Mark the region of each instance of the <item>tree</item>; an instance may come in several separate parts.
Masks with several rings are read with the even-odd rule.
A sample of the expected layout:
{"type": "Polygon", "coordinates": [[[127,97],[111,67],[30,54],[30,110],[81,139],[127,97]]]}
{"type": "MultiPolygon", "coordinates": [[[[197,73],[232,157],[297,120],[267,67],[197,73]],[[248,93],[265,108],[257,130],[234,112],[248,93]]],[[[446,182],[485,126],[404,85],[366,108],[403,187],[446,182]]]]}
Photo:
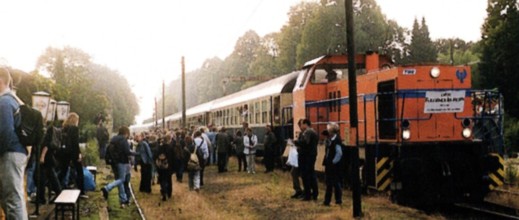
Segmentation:
{"type": "Polygon", "coordinates": [[[519,45],[516,40],[519,39],[519,6],[516,0],[489,0],[487,8],[487,16],[482,28],[481,53],[481,61],[479,64],[480,77],[484,88],[497,88],[504,95],[504,108],[508,118],[505,122],[505,146],[512,147],[512,151],[518,151],[519,135],[519,123],[517,119],[519,116],[519,103],[516,101],[519,96],[519,91],[516,84],[519,80],[519,74],[516,73],[519,68],[519,45]]]}
{"type": "Polygon", "coordinates": [[[519,104],[516,100],[519,95],[519,91],[516,84],[519,80],[519,75],[517,71],[519,68],[519,45],[517,41],[519,38],[519,17],[518,4],[516,0],[490,0],[487,9],[488,16],[486,19],[482,29],[482,53],[479,68],[484,86],[488,88],[498,88],[500,92],[504,95],[505,109],[510,116],[519,117],[519,104]]]}
{"type": "MultiPolygon", "coordinates": [[[[81,117],[80,126],[83,127],[93,122],[99,112],[112,115],[113,122],[115,127],[133,124],[135,115],[138,113],[138,106],[135,96],[132,92],[126,79],[120,75],[115,71],[103,66],[93,63],[88,54],[76,48],[68,47],[61,49],[49,47],[39,58],[37,64],[36,69],[49,74],[55,83],[54,87],[47,85],[49,90],[55,89],[57,93],[51,93],[56,99],[69,101],[71,107],[71,111],[78,113],[81,117]]],[[[40,76],[35,76],[34,79],[40,80],[40,76]]]]}
{"type": "Polygon", "coordinates": [[[412,32],[411,30],[412,36],[411,42],[407,49],[407,53],[408,53],[407,57],[404,62],[417,64],[420,63],[433,63],[437,62],[437,52],[435,46],[430,38],[428,28],[426,24],[425,18],[423,17],[420,25],[415,17],[412,32]]]}
{"type": "Polygon", "coordinates": [[[304,1],[292,7],[288,13],[289,19],[288,23],[281,28],[280,32],[277,36],[276,40],[279,47],[278,54],[276,61],[279,71],[283,73],[288,73],[292,71],[300,68],[297,63],[297,47],[301,39],[302,33],[305,25],[315,12],[319,6],[317,3],[312,3],[304,1]]]}

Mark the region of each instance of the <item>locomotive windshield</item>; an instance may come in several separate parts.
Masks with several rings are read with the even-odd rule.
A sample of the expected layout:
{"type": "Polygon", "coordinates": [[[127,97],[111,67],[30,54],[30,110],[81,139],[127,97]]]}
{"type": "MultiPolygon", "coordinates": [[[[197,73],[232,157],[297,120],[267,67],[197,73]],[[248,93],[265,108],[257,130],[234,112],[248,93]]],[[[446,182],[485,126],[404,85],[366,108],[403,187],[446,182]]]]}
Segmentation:
{"type": "Polygon", "coordinates": [[[341,80],[346,73],[347,75],[347,69],[348,68],[343,65],[319,65],[314,71],[312,75],[311,82],[315,84],[333,82],[339,80],[341,80]]]}
{"type": "MultiPolygon", "coordinates": [[[[328,83],[344,79],[347,79],[348,69],[346,64],[337,65],[327,64],[322,64],[317,66],[312,75],[310,81],[314,84],[328,83]]],[[[366,72],[365,67],[365,65],[361,63],[362,64],[357,64],[357,68],[356,71],[357,75],[363,74],[366,72]]]]}

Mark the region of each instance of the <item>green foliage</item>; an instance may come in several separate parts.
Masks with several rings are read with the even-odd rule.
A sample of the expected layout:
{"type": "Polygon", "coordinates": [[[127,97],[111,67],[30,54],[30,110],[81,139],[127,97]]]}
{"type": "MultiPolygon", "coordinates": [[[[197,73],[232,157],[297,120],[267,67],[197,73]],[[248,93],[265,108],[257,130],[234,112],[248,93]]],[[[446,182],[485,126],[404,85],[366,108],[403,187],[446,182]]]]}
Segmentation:
{"type": "Polygon", "coordinates": [[[519,117],[519,102],[516,101],[519,96],[519,91],[516,84],[519,80],[519,74],[516,73],[519,68],[519,45],[517,41],[519,38],[519,10],[517,0],[489,0],[487,11],[488,15],[482,28],[481,57],[479,68],[481,75],[481,81],[485,88],[498,88],[504,97],[505,107],[505,111],[512,117],[519,117]]]}
{"type": "Polygon", "coordinates": [[[87,142],[88,140],[95,139],[96,137],[96,133],[97,129],[96,125],[91,122],[85,122],[80,130],[80,142],[87,142]]]}
{"type": "Polygon", "coordinates": [[[420,63],[433,63],[437,62],[437,52],[436,47],[430,38],[429,33],[428,27],[426,24],[425,18],[422,18],[421,24],[419,24],[417,19],[414,20],[413,28],[411,32],[412,33],[412,37],[410,45],[406,48],[407,52],[407,56],[404,60],[405,63],[417,64],[420,63]]]}
{"type": "Polygon", "coordinates": [[[510,161],[508,162],[507,162],[505,174],[505,182],[509,184],[515,184],[517,183],[518,175],[518,171],[516,167],[515,168],[515,164],[510,161]]]}
{"type": "Polygon", "coordinates": [[[22,76],[22,82],[19,87],[21,98],[29,98],[33,92],[41,90],[49,92],[57,101],[63,100],[68,101],[71,107],[70,111],[78,113],[80,117],[80,128],[82,129],[89,126],[100,112],[106,115],[108,120],[112,119],[113,126],[116,127],[133,124],[135,115],[138,113],[138,105],[135,96],[132,92],[126,79],[117,72],[106,67],[92,62],[89,55],[82,51],[76,48],[68,47],[61,49],[49,47],[38,59],[37,70],[49,74],[51,79],[42,76],[35,72],[29,75],[22,76]]]}
{"type": "Polygon", "coordinates": [[[519,152],[519,121],[517,118],[507,117],[505,115],[506,119],[504,122],[504,129],[505,133],[504,136],[505,142],[505,146],[509,149],[507,149],[509,153],[512,152],[519,152]]]}
{"type": "Polygon", "coordinates": [[[90,166],[99,166],[100,164],[100,162],[98,150],[98,146],[97,141],[96,141],[93,139],[89,139],[89,140],[85,149],[86,150],[82,152],[83,157],[83,161],[85,165],[90,166]]]}

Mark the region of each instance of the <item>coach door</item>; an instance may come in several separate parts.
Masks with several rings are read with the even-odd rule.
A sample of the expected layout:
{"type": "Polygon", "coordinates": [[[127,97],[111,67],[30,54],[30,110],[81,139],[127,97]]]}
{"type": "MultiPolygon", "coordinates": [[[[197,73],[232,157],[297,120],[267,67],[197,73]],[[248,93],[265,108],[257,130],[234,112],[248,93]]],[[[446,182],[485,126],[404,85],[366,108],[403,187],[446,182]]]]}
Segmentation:
{"type": "Polygon", "coordinates": [[[389,80],[391,81],[380,82],[377,87],[378,94],[377,99],[378,125],[378,129],[379,139],[396,139],[396,109],[395,102],[396,104],[395,89],[395,80],[389,80]]]}

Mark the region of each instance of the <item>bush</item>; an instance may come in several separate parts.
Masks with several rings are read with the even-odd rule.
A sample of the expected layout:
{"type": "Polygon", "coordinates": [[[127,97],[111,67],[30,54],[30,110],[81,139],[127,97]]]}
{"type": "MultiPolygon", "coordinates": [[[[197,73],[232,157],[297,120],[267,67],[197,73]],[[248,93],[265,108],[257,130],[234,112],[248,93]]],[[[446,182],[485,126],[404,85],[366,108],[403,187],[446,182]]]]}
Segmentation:
{"type": "Polygon", "coordinates": [[[519,122],[516,118],[510,117],[506,117],[505,115],[506,119],[504,125],[504,135],[506,150],[507,153],[518,152],[519,150],[519,122]]]}
{"type": "Polygon", "coordinates": [[[518,178],[518,173],[517,169],[514,164],[510,161],[506,163],[508,164],[507,165],[505,173],[505,180],[507,183],[512,185],[516,183],[518,178]]]}
{"type": "Polygon", "coordinates": [[[85,150],[82,153],[83,157],[83,161],[85,165],[90,166],[98,166],[100,162],[98,150],[98,145],[96,140],[92,139],[90,139],[87,143],[85,150]]]}
{"type": "Polygon", "coordinates": [[[83,123],[80,129],[80,142],[84,143],[88,141],[89,140],[96,138],[96,135],[97,129],[96,125],[90,122],[86,122],[84,125],[83,123]]]}

